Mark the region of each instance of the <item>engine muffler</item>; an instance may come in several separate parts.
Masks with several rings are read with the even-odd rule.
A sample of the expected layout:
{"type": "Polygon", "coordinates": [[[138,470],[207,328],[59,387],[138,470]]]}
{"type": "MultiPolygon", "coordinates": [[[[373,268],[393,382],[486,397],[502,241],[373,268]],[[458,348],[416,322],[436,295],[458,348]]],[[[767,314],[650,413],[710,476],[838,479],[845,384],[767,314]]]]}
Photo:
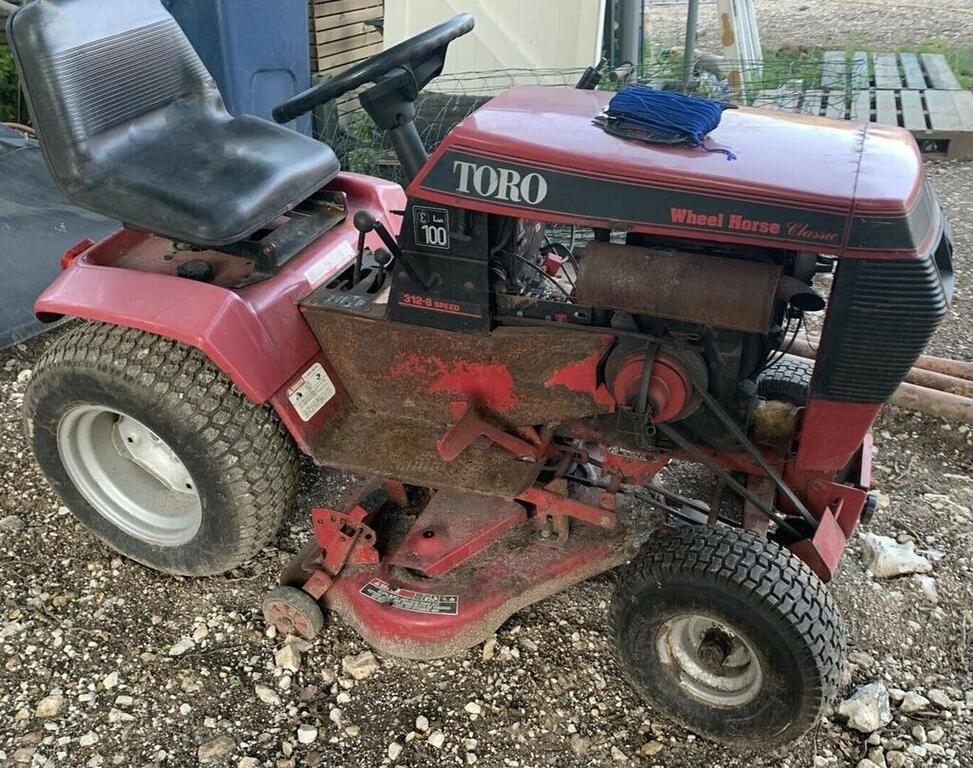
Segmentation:
{"type": "Polygon", "coordinates": [[[781,268],[777,265],[670,250],[661,250],[591,241],[580,253],[580,269],[576,284],[576,294],[580,302],[593,306],[752,333],[767,334],[772,324],[774,304],[781,284],[781,268]]]}

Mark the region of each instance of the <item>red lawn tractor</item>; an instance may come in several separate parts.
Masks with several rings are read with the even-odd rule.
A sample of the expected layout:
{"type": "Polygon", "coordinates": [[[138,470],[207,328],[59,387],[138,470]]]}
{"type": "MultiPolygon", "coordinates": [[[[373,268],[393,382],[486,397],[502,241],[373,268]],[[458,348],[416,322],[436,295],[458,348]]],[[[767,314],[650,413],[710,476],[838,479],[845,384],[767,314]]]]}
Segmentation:
{"type": "Polygon", "coordinates": [[[952,287],[950,233],[910,135],[900,129],[742,109],[727,111],[711,138],[736,156],[626,139],[595,125],[611,94],[580,88],[513,87],[464,119],[428,157],[414,122],[419,91],[441,72],[449,43],[474,27],[462,14],[328,79],[276,109],[281,123],[360,88],[361,105],[391,141],[407,180],[406,186],[341,171],[330,147],[270,122],[226,113],[218,90],[181,31],[157,0],[38,0],[12,14],[8,32],[50,170],[73,203],[123,221],[125,227],[98,244],[84,243],[65,256],[63,273],[36,302],[41,319],[80,318],[38,361],[24,402],[37,462],[75,516],[118,552],[172,574],[211,575],[239,565],[270,541],[294,503],[300,453],[364,478],[340,505],[311,510],[314,535],[263,606],[278,627],[313,638],[328,608],[383,653],[421,659],[443,656],[485,640],[517,609],[623,563],[609,617],[622,673],[658,710],[719,741],[747,745],[784,743],[809,729],[840,684],[844,648],[838,613],[825,588],[854,529],[876,506],[869,489],[872,423],[945,314],[952,287]],[[811,279],[833,272],[814,375],[781,355],[807,315],[826,308],[811,279]],[[716,478],[708,502],[681,497],[652,479],[673,460],[695,462],[716,478]],[[573,250],[555,235],[568,227],[587,244],[573,250]]]}

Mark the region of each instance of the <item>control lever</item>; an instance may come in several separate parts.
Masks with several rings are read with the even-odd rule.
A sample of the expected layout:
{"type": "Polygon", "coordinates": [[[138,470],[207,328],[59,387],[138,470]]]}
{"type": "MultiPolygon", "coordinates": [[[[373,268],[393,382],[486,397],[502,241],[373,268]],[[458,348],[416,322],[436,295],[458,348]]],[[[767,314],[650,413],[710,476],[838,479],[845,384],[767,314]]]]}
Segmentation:
{"type": "Polygon", "coordinates": [[[355,227],[359,233],[359,248],[355,266],[355,275],[356,283],[360,276],[361,263],[363,256],[365,234],[374,230],[386,246],[391,255],[398,261],[412,280],[424,290],[429,290],[430,286],[426,280],[421,277],[405,257],[394,238],[384,225],[379,221],[367,210],[359,210],[355,215],[353,221],[355,227]]]}
{"type": "Polygon", "coordinates": [[[355,215],[352,222],[359,233],[358,237],[356,258],[354,266],[353,275],[352,286],[356,286],[360,281],[365,245],[365,237],[374,227],[375,221],[371,214],[364,210],[359,210],[355,215]]]}
{"type": "Polygon", "coordinates": [[[393,260],[392,254],[385,248],[377,248],[372,255],[379,267],[378,283],[381,284],[384,280],[385,272],[393,260]]]}

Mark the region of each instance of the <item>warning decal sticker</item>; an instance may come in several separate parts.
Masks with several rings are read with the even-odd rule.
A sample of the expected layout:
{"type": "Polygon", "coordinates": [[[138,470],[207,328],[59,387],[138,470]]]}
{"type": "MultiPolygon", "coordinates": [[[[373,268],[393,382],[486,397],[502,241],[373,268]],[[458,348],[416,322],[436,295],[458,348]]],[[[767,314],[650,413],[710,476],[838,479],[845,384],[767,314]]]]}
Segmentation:
{"type": "Polygon", "coordinates": [[[458,595],[442,595],[418,592],[412,590],[392,588],[388,583],[376,577],[361,588],[360,593],[366,597],[384,605],[399,609],[416,613],[447,615],[458,615],[458,595]]]}
{"type": "Polygon", "coordinates": [[[320,363],[314,363],[303,375],[298,381],[288,388],[287,395],[290,402],[302,420],[307,422],[328,402],[333,398],[336,392],[334,384],[320,363]]]}

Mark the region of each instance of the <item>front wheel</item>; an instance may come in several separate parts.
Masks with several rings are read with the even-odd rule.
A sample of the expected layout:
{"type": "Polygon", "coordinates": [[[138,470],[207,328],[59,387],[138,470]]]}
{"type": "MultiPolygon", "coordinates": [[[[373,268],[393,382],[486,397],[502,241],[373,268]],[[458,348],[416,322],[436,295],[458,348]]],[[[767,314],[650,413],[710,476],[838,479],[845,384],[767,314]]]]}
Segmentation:
{"type": "Polygon", "coordinates": [[[758,394],[768,400],[780,400],[801,407],[806,406],[810,397],[813,372],[813,361],[787,356],[761,373],[757,380],[758,394]]]}
{"type": "Polygon", "coordinates": [[[97,323],[84,323],[61,338],[39,360],[25,395],[25,416],[37,462],[66,505],[82,523],[120,553],[160,571],[182,575],[211,575],[238,566],[267,544],[294,503],[299,463],[296,448],[270,407],[252,403],[198,350],[142,331],[97,323]]]}
{"type": "Polygon", "coordinates": [[[688,526],[652,540],[621,576],[611,608],[619,665],[636,690],[656,709],[706,737],[737,747],[773,747],[797,738],[812,726],[838,691],[844,658],[844,642],[838,612],[825,587],[801,561],[776,544],[737,529],[688,526]]]}

